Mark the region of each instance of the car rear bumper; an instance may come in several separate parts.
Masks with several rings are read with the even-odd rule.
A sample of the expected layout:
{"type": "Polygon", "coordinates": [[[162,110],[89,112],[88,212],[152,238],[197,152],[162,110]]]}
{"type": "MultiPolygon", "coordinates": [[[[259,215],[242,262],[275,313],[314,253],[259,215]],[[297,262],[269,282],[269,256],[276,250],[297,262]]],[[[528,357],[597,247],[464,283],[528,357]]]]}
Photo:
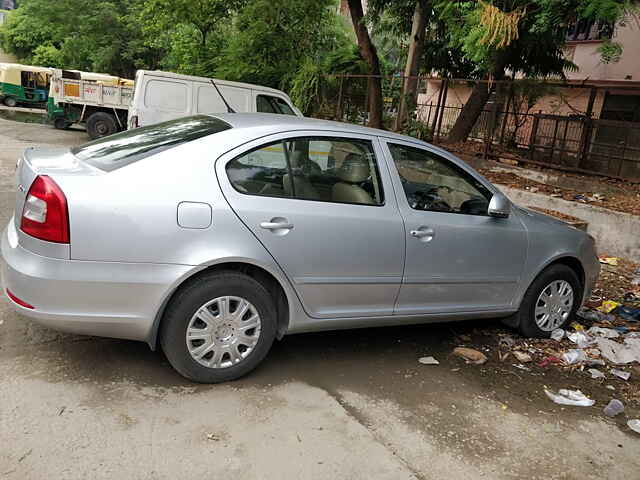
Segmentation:
{"type": "Polygon", "coordinates": [[[10,290],[15,297],[33,306],[33,310],[10,301],[16,311],[48,327],[65,332],[145,341],[149,339],[157,312],[174,284],[194,267],[183,265],[80,261],[68,260],[46,257],[34,253],[20,246],[14,225],[11,221],[2,234],[1,251],[4,261],[2,267],[3,290],[10,290]]]}

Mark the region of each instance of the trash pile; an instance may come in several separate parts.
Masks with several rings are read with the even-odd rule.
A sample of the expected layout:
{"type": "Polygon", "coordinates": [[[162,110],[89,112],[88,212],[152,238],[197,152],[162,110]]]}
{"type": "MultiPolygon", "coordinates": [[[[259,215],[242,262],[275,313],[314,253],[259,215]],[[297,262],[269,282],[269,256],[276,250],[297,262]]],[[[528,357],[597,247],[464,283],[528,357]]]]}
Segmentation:
{"type": "MultiPolygon", "coordinates": [[[[640,405],[640,268],[635,264],[616,257],[602,256],[600,260],[605,274],[600,277],[594,296],[577,312],[576,319],[564,329],[554,330],[547,339],[533,339],[523,338],[501,329],[496,332],[497,349],[486,344],[481,348],[484,352],[468,347],[473,343],[470,335],[461,335],[456,338],[457,345],[450,354],[463,359],[471,367],[485,364],[503,370],[506,365],[537,375],[549,374],[551,369],[578,375],[575,383],[586,384],[586,389],[594,382],[612,391],[610,395],[602,391],[598,393],[600,403],[608,401],[603,413],[611,418],[626,412],[622,399],[636,406],[640,405]]],[[[596,401],[578,389],[561,388],[556,392],[544,386],[543,391],[549,399],[560,405],[590,407],[595,405],[596,401]]],[[[640,419],[631,419],[626,423],[630,429],[640,433],[640,419]]],[[[420,358],[420,363],[434,365],[439,363],[432,357],[420,358]]],[[[486,336],[487,330],[480,334],[486,336]]]]}

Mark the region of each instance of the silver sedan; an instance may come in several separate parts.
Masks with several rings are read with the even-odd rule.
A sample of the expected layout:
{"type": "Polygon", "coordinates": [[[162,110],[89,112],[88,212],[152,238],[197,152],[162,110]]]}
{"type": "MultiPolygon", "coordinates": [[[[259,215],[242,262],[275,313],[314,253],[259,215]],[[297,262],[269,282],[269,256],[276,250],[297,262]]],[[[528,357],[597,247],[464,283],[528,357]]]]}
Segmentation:
{"type": "Polygon", "coordinates": [[[590,292],[599,272],[593,237],[548,217],[513,205],[498,189],[458,158],[441,149],[405,136],[346,124],[268,114],[229,114],[190,117],[124,132],[71,149],[51,150],[28,149],[18,161],[16,211],[2,237],[4,289],[18,312],[52,328],[75,333],[145,341],[154,349],[161,346],[172,365],[185,377],[200,382],[221,382],[247,374],[263,360],[275,339],[296,332],[499,317],[526,336],[546,336],[567,323],[590,292]]]}

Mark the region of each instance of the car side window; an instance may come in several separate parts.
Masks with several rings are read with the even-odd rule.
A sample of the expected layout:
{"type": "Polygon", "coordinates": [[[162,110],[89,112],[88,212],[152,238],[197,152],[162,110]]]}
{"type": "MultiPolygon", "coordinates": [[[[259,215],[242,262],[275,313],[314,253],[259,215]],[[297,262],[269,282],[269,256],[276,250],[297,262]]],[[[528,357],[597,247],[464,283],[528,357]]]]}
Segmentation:
{"type": "Polygon", "coordinates": [[[480,182],[448,160],[428,150],[397,144],[389,143],[389,148],[400,177],[404,191],[410,207],[416,210],[432,211],[476,215],[487,215],[488,204],[492,193],[480,182]]]}
{"type": "Polygon", "coordinates": [[[271,113],[291,115],[295,115],[294,111],[291,108],[284,100],[278,97],[266,95],[257,95],[257,112],[266,113],[271,113]]]}
{"type": "Polygon", "coordinates": [[[229,162],[226,167],[229,178],[235,189],[246,194],[288,197],[304,200],[367,205],[384,205],[384,195],[377,162],[372,143],[365,140],[328,137],[298,137],[275,142],[251,151],[229,162]]]}
{"type": "Polygon", "coordinates": [[[291,195],[283,188],[283,178],[289,172],[283,143],[279,141],[260,147],[242,155],[229,162],[226,167],[227,174],[231,183],[236,190],[245,194],[286,197],[291,195]]]}
{"type": "Polygon", "coordinates": [[[329,137],[306,137],[287,140],[285,143],[292,173],[285,180],[285,189],[290,189],[294,197],[302,199],[330,202],[369,205],[383,205],[384,197],[377,162],[371,141],[329,137]]]}

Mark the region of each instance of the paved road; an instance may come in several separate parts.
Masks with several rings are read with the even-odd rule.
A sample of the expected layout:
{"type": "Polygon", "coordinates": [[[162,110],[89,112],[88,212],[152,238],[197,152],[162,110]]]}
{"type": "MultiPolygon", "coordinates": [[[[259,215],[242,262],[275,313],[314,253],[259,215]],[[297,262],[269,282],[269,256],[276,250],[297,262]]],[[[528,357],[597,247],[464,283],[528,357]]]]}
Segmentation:
{"type": "MultiPolygon", "coordinates": [[[[543,396],[542,384],[570,388],[573,376],[543,378],[496,366],[494,357],[485,367],[467,366],[448,354],[464,335],[482,339],[484,324],[457,324],[363,330],[291,336],[276,344],[264,365],[246,379],[224,385],[206,386],[190,384],[173,372],[162,355],[141,343],[57,334],[15,315],[5,300],[0,305],[0,479],[74,479],[129,478],[133,479],[206,478],[263,479],[368,479],[516,478],[565,479],[637,478],[640,467],[640,438],[620,427],[622,423],[603,420],[598,409],[558,408],[543,396]],[[426,354],[442,360],[440,366],[421,366],[416,359],[426,354]]],[[[16,155],[29,144],[72,145],[86,141],[86,134],[0,120],[0,220],[6,223],[13,209],[13,173],[16,155]]]]}

